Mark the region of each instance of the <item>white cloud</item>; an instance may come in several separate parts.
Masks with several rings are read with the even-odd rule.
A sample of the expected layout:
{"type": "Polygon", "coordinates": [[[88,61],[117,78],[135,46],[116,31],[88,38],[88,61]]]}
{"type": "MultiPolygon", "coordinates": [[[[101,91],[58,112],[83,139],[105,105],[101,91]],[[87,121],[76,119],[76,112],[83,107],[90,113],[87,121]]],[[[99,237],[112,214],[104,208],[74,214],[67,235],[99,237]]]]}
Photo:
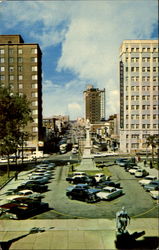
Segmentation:
{"type": "Polygon", "coordinates": [[[63,113],[65,114],[70,113],[71,117],[76,118],[76,113],[82,116],[83,98],[82,92],[85,90],[87,83],[93,84],[99,88],[106,88],[107,106],[107,116],[119,111],[119,75],[118,68],[119,48],[123,40],[132,39],[150,39],[154,24],[157,24],[158,17],[157,8],[157,1],[138,0],[114,1],[107,1],[21,1],[10,1],[3,3],[3,11],[0,12],[3,22],[3,27],[1,26],[0,30],[7,28],[12,28],[16,25],[21,26],[27,31],[29,36],[39,42],[42,48],[59,43],[62,43],[62,53],[57,65],[57,69],[61,74],[65,74],[65,70],[69,70],[76,74],[77,78],[73,81],[69,82],[62,86],[57,83],[53,83],[47,79],[46,74],[43,86],[44,94],[43,109],[45,115],[63,113]]]}

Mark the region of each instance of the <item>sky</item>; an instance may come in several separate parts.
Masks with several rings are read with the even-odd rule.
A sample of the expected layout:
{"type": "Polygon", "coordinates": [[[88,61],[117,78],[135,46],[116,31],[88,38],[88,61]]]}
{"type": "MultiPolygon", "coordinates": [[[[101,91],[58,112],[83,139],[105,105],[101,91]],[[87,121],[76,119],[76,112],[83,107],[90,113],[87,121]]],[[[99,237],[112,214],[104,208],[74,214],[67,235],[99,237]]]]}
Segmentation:
{"type": "Polygon", "coordinates": [[[33,1],[24,0],[18,1],[8,0],[2,0],[0,3],[0,34],[20,34],[23,38],[25,43],[38,43],[43,53],[42,60],[42,68],[43,113],[43,117],[51,117],[55,115],[69,115],[70,119],[73,120],[84,116],[84,106],[83,91],[86,90],[87,85],[90,84],[97,88],[106,90],[106,118],[113,114],[119,113],[119,49],[123,40],[135,39],[157,39],[158,21],[158,5],[157,0],[81,0],[64,1],[60,0],[40,1],[35,0],[33,1]]]}

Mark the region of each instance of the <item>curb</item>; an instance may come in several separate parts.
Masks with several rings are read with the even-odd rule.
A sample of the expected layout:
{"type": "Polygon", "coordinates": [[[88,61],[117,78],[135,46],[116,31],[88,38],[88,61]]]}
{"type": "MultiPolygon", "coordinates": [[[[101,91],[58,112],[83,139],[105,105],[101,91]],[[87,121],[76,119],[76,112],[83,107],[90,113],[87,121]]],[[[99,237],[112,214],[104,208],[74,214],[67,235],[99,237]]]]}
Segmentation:
{"type": "Polygon", "coordinates": [[[0,190],[5,186],[13,179],[16,178],[14,176],[12,177],[10,177],[5,183],[0,186],[0,190]]]}

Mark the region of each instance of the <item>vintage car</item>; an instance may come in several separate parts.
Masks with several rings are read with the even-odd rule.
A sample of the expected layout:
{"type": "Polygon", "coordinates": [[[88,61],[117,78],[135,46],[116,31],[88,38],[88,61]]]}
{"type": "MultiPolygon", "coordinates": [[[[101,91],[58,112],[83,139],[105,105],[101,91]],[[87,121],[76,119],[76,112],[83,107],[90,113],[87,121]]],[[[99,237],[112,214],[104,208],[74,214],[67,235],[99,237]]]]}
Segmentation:
{"type": "Polygon", "coordinates": [[[101,173],[97,173],[97,175],[96,173],[94,177],[96,182],[101,182],[107,180],[111,179],[109,178],[111,177],[104,175],[106,174],[101,173]]]}
{"type": "Polygon", "coordinates": [[[114,187],[106,186],[108,187],[104,187],[101,191],[97,193],[97,196],[102,200],[110,200],[115,198],[123,194],[123,190],[122,189],[118,189],[114,187]]]}
{"type": "Polygon", "coordinates": [[[150,174],[144,169],[138,169],[135,173],[135,177],[139,178],[144,177],[150,174]]]}
{"type": "Polygon", "coordinates": [[[149,175],[147,176],[141,180],[140,179],[139,184],[141,184],[143,186],[150,183],[150,182],[158,179],[156,178],[158,177],[149,175]]]}
{"type": "Polygon", "coordinates": [[[69,199],[73,199],[82,200],[86,202],[95,202],[99,200],[99,199],[96,194],[100,191],[99,189],[91,188],[86,184],[76,184],[78,185],[69,186],[66,190],[66,195],[67,195],[69,199]]]}
{"type": "Polygon", "coordinates": [[[151,181],[150,183],[143,186],[146,191],[150,191],[157,190],[159,191],[159,180],[154,180],[156,181],[151,181]]]}
{"type": "Polygon", "coordinates": [[[136,166],[132,166],[128,171],[129,173],[134,175],[136,172],[136,171],[140,170],[140,167],[136,166]]]}
{"type": "Polygon", "coordinates": [[[152,190],[154,191],[150,191],[150,194],[153,199],[159,200],[159,191],[157,190],[152,190]]]}
{"type": "Polygon", "coordinates": [[[35,192],[42,193],[47,191],[48,190],[48,186],[46,185],[41,185],[33,183],[24,183],[26,184],[22,184],[17,187],[16,191],[18,191],[26,189],[30,189],[35,192]]]}
{"type": "Polygon", "coordinates": [[[97,188],[101,189],[99,188],[105,188],[103,187],[109,186],[113,187],[120,188],[120,183],[116,183],[112,181],[108,180],[101,182],[97,184],[96,188],[99,189],[97,188]]]}

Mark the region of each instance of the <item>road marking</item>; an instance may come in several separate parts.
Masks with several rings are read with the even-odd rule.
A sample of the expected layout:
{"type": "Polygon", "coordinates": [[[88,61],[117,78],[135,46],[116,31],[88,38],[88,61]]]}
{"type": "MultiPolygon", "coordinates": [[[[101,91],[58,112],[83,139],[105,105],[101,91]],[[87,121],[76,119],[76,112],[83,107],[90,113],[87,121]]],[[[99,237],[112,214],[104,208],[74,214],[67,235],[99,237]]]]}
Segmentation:
{"type": "Polygon", "coordinates": [[[59,212],[55,210],[51,210],[51,212],[61,215],[66,216],[79,218],[80,219],[86,218],[88,217],[83,217],[70,215],[59,212]]]}
{"type": "Polygon", "coordinates": [[[131,217],[133,218],[138,217],[144,215],[148,213],[157,207],[157,205],[153,207],[145,212],[142,213],[134,216],[131,217]]]}

